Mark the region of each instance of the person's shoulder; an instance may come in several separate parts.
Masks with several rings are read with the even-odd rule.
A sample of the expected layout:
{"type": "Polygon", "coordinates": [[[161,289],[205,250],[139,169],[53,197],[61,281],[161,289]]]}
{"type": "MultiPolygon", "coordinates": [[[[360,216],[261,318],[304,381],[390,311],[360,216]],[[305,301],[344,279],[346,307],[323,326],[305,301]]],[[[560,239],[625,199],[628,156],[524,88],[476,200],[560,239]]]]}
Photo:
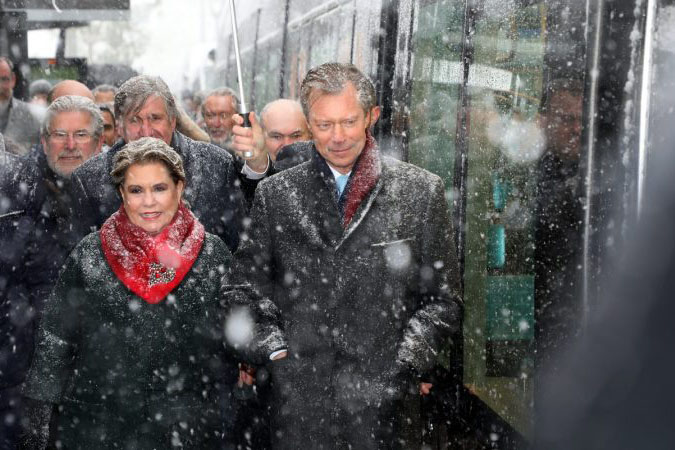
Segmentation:
{"type": "Polygon", "coordinates": [[[203,248],[209,254],[214,254],[216,255],[225,254],[229,255],[229,250],[223,240],[218,236],[209,232],[205,232],[203,248]]]}
{"type": "Polygon", "coordinates": [[[83,253],[89,253],[93,250],[97,250],[102,249],[100,234],[100,230],[96,230],[88,234],[74,247],[83,253]]]}
{"type": "Polygon", "coordinates": [[[311,170],[311,161],[305,161],[275,174],[262,180],[258,185],[257,189],[274,191],[281,189],[285,192],[290,188],[297,185],[304,186],[311,170]]]}
{"type": "Polygon", "coordinates": [[[100,178],[110,174],[105,172],[113,156],[112,149],[107,152],[101,152],[86,161],[73,171],[73,178],[86,178],[94,176],[96,178],[92,181],[99,183],[106,178],[100,178]]]}
{"type": "Polygon", "coordinates": [[[221,238],[214,234],[206,232],[200,253],[199,258],[202,264],[211,269],[217,270],[219,275],[223,275],[228,265],[228,262],[231,258],[231,253],[227,246],[221,238]]]}
{"type": "Polygon", "coordinates": [[[16,196],[15,200],[19,198],[29,198],[31,193],[36,187],[41,179],[40,172],[35,162],[25,157],[21,157],[7,152],[2,152],[0,155],[0,183],[2,188],[3,198],[7,194],[16,196]]]}
{"type": "Polygon", "coordinates": [[[71,252],[68,259],[73,263],[77,265],[84,263],[88,264],[93,258],[103,257],[103,252],[99,230],[90,233],[80,240],[71,252]]]}
{"type": "Polygon", "coordinates": [[[274,165],[275,169],[282,171],[298,165],[311,159],[313,148],[313,141],[300,141],[282,147],[277,155],[274,165]]]}
{"type": "Polygon", "coordinates": [[[202,158],[209,162],[220,162],[224,164],[233,164],[233,157],[225,150],[211,143],[195,140],[176,131],[176,138],[178,146],[180,146],[183,154],[188,155],[192,158],[195,157],[202,158]]]}

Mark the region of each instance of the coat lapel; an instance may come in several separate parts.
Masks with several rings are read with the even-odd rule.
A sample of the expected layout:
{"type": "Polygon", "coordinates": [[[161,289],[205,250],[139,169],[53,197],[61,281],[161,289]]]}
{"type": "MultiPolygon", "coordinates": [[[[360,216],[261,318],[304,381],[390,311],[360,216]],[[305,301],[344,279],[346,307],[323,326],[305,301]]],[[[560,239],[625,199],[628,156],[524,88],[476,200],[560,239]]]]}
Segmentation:
{"type": "Polygon", "coordinates": [[[344,231],[336,247],[336,251],[341,247],[360,225],[370,210],[383,185],[384,172],[380,177],[377,183],[371,192],[361,204],[357,210],[348,226],[344,231]]]}
{"type": "Polygon", "coordinates": [[[317,224],[321,235],[321,239],[331,247],[335,247],[341,238],[342,232],[341,220],[336,193],[336,184],[333,176],[325,161],[321,158],[315,149],[312,154],[311,167],[311,174],[312,184],[306,187],[309,199],[316,199],[315,208],[310,202],[310,211],[317,216],[314,222],[317,224]]]}

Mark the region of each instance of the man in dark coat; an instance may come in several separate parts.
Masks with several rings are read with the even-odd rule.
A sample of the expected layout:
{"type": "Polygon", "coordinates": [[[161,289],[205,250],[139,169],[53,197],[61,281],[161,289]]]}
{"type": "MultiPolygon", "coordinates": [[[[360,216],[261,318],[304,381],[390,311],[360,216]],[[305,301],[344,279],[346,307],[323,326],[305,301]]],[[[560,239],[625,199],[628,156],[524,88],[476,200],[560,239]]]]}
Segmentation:
{"type": "Polygon", "coordinates": [[[38,209],[36,199],[40,194],[39,174],[33,164],[5,151],[4,140],[0,134],[0,385],[0,448],[12,448],[18,438],[19,430],[20,393],[19,388],[27,368],[25,332],[29,329],[33,313],[31,307],[30,290],[35,286],[34,273],[25,269],[24,257],[29,240],[33,232],[38,209]]]}
{"type": "MultiPolygon", "coordinates": [[[[421,446],[420,391],[428,392],[430,384],[421,384],[442,345],[460,331],[462,308],[457,292],[458,275],[443,183],[439,178],[419,168],[381,155],[369,129],[379,116],[373,84],[352,65],[329,63],[310,70],[302,84],[301,101],[315,142],[312,160],[266,179],[258,187],[252,213],[252,229],[235,256],[225,297],[251,299],[258,295],[271,300],[280,308],[288,343],[289,358],[270,367],[272,386],[272,438],[274,448],[294,448],[309,443],[315,448],[417,448],[421,446]]],[[[241,151],[251,142],[241,127],[234,127],[236,147],[241,151]]]]}
{"type": "Polygon", "coordinates": [[[81,96],[62,96],[52,102],[47,110],[41,133],[41,146],[37,147],[29,154],[36,164],[40,172],[44,195],[39,199],[40,213],[36,228],[36,235],[32,241],[29,251],[29,265],[42,268],[34,277],[43,279],[49,287],[46,292],[35,293],[36,301],[43,302],[57,278],[62,266],[69,254],[80,240],[74,221],[73,201],[70,195],[71,176],[74,170],[88,160],[101,152],[102,144],[103,120],[98,107],[90,100],[81,96]]]}
{"type": "Polygon", "coordinates": [[[18,99],[13,97],[13,92],[16,82],[16,76],[13,71],[14,67],[10,59],[4,57],[0,57],[0,132],[2,132],[5,138],[11,140],[15,145],[7,146],[6,150],[16,153],[22,156],[27,154],[33,144],[37,144],[39,137],[40,122],[36,114],[40,108],[36,106],[31,110],[32,106],[18,99]]]}
{"type": "Polygon", "coordinates": [[[75,171],[72,178],[73,196],[77,203],[78,221],[84,235],[93,229],[99,228],[108,217],[119,208],[121,200],[110,179],[110,172],[114,155],[128,142],[148,136],[162,139],[182,156],[187,177],[187,183],[184,196],[194,213],[209,232],[221,237],[232,252],[237,246],[245,215],[245,208],[239,179],[230,155],[211,144],[195,141],[176,131],[176,120],[179,114],[174,98],[166,84],[160,78],[141,75],[130,79],[119,88],[115,98],[115,115],[120,122],[123,136],[109,151],[93,158],[75,171]]]}

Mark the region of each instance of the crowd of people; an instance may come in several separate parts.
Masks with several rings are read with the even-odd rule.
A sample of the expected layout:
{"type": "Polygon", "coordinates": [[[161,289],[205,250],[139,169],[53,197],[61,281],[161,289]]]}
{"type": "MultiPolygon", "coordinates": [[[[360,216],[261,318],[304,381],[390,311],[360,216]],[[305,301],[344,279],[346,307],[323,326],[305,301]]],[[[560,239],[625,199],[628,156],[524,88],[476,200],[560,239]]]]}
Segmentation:
{"type": "Polygon", "coordinates": [[[426,376],[436,363],[436,355],[461,333],[462,303],[458,293],[459,277],[443,182],[427,171],[382,155],[371,131],[380,111],[372,82],[351,64],[327,63],[310,70],[303,81],[299,100],[276,99],[249,116],[252,127],[244,127],[236,94],[226,86],[207,92],[197,108],[182,108],[161,78],[140,74],[115,87],[104,85],[92,89],[75,80],[32,83],[29,104],[12,96],[16,79],[12,62],[3,56],[0,60],[0,302],[0,448],[9,448],[288,448],[418,448],[423,437],[419,398],[434,389],[426,376]]]}

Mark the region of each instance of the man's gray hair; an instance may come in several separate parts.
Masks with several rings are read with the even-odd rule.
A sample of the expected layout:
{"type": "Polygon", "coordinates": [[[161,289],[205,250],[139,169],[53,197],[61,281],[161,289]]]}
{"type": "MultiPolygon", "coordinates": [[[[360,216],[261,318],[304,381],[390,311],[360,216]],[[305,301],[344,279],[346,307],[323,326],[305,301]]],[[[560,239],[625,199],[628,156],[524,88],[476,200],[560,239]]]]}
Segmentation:
{"type": "Polygon", "coordinates": [[[159,77],[144,75],[140,75],[131,78],[122,84],[115,95],[115,116],[119,119],[124,119],[129,113],[135,113],[141,109],[149,97],[154,96],[162,98],[166,107],[167,114],[170,120],[176,119],[179,115],[174,97],[165,82],[159,77]]]}
{"type": "Polygon", "coordinates": [[[211,97],[217,96],[230,97],[232,98],[232,103],[234,107],[235,111],[239,112],[239,99],[235,91],[227,87],[218,87],[208,92],[204,97],[201,103],[202,115],[204,114],[204,105],[207,99],[211,97]]]}
{"type": "Polygon", "coordinates": [[[73,95],[69,95],[60,97],[53,101],[47,109],[41,127],[41,133],[44,138],[51,133],[50,127],[53,120],[58,114],[66,112],[83,112],[89,114],[90,118],[90,122],[89,131],[94,138],[98,138],[102,135],[103,129],[103,119],[99,107],[91,100],[85,97],[73,95]]]}
{"type": "Polygon", "coordinates": [[[310,106],[322,95],[326,94],[331,95],[336,95],[343,91],[350,82],[353,85],[357,93],[358,102],[367,114],[376,104],[376,96],[374,87],[371,81],[355,65],[344,63],[326,63],[309,70],[302,83],[300,93],[300,100],[304,114],[309,119],[310,106]]]}
{"type": "Polygon", "coordinates": [[[113,167],[110,173],[114,186],[118,189],[124,182],[127,171],[133,164],[146,164],[156,162],[163,164],[167,169],[170,176],[176,184],[181,180],[185,185],[186,177],[182,159],[180,155],[162,140],[150,137],[145,137],[128,143],[114,156],[113,163],[113,167]]]}

